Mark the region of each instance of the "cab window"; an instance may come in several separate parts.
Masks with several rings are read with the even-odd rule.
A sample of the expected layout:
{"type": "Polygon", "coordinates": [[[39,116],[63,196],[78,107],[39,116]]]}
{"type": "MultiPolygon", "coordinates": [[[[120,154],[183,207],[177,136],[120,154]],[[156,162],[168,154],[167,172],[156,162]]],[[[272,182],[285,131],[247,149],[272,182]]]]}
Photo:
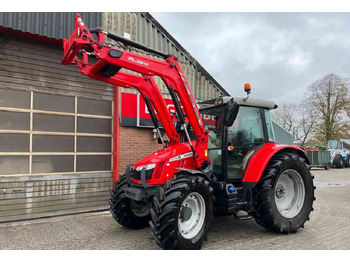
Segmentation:
{"type": "Polygon", "coordinates": [[[231,180],[242,179],[244,176],[250,157],[258,150],[258,146],[262,145],[265,142],[261,116],[260,109],[255,107],[251,107],[241,106],[237,117],[235,121],[232,126],[228,127],[228,131],[227,142],[231,149],[227,151],[227,179],[231,180]]]}
{"type": "Polygon", "coordinates": [[[264,111],[266,123],[268,134],[269,142],[275,142],[276,140],[275,141],[275,136],[272,122],[271,117],[270,110],[266,109],[264,109],[264,111]]]}
{"type": "Polygon", "coordinates": [[[227,140],[230,146],[231,145],[238,148],[249,148],[255,145],[261,145],[264,141],[264,135],[262,125],[262,121],[259,108],[241,106],[237,117],[235,121],[231,127],[228,127],[228,138],[227,140]]]}

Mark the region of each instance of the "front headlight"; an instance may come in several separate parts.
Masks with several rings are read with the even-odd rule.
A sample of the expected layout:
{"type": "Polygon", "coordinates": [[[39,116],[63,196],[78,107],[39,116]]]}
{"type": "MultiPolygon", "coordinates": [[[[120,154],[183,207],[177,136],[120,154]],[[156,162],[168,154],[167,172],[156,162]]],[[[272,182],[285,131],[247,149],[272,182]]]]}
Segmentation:
{"type": "Polygon", "coordinates": [[[149,170],[154,169],[156,165],[157,164],[147,164],[149,165],[140,166],[136,168],[136,171],[141,171],[144,167],[146,171],[149,170]]]}

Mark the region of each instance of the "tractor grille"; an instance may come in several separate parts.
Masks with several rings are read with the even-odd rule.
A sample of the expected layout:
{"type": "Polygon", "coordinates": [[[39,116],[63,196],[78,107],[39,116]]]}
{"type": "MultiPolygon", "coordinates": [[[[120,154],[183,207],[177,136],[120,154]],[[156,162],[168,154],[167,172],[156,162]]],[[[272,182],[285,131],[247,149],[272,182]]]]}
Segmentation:
{"type": "MultiPolygon", "coordinates": [[[[133,170],[133,174],[132,177],[137,180],[141,180],[141,171],[139,171],[133,170]]],[[[148,180],[152,179],[152,176],[154,169],[150,169],[152,170],[146,170],[145,173],[146,180],[148,180]]]]}

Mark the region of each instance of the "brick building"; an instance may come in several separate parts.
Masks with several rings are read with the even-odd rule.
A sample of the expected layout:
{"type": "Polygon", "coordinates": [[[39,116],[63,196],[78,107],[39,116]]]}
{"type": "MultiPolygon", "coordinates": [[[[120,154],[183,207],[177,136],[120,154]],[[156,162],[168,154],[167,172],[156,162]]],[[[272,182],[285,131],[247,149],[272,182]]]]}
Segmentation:
{"type": "MultiPolygon", "coordinates": [[[[113,86],[87,78],[79,73],[77,67],[60,65],[63,54],[62,39],[67,38],[73,30],[75,13],[0,13],[0,222],[13,221],[108,209],[107,201],[112,183],[113,153],[113,127],[120,125],[119,144],[119,160],[120,173],[129,164],[160,148],[154,137],[145,109],[136,91],[120,89],[116,93],[113,86]],[[114,95],[118,95],[120,123],[114,123],[114,95]]],[[[86,24],[91,28],[99,26],[105,29],[135,40],[160,51],[175,54],[179,59],[197,101],[207,100],[228,94],[192,56],[148,13],[81,13],[86,24]]],[[[158,78],[157,82],[163,94],[167,96],[166,88],[158,78]]]]}

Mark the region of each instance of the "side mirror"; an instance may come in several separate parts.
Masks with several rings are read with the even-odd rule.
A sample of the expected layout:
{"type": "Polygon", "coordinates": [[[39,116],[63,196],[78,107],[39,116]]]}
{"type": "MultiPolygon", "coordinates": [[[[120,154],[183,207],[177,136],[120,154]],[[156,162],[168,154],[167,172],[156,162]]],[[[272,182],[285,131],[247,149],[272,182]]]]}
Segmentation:
{"type": "Polygon", "coordinates": [[[224,119],[223,124],[227,126],[232,126],[236,118],[239,111],[239,104],[231,99],[224,107],[224,119]]]}

